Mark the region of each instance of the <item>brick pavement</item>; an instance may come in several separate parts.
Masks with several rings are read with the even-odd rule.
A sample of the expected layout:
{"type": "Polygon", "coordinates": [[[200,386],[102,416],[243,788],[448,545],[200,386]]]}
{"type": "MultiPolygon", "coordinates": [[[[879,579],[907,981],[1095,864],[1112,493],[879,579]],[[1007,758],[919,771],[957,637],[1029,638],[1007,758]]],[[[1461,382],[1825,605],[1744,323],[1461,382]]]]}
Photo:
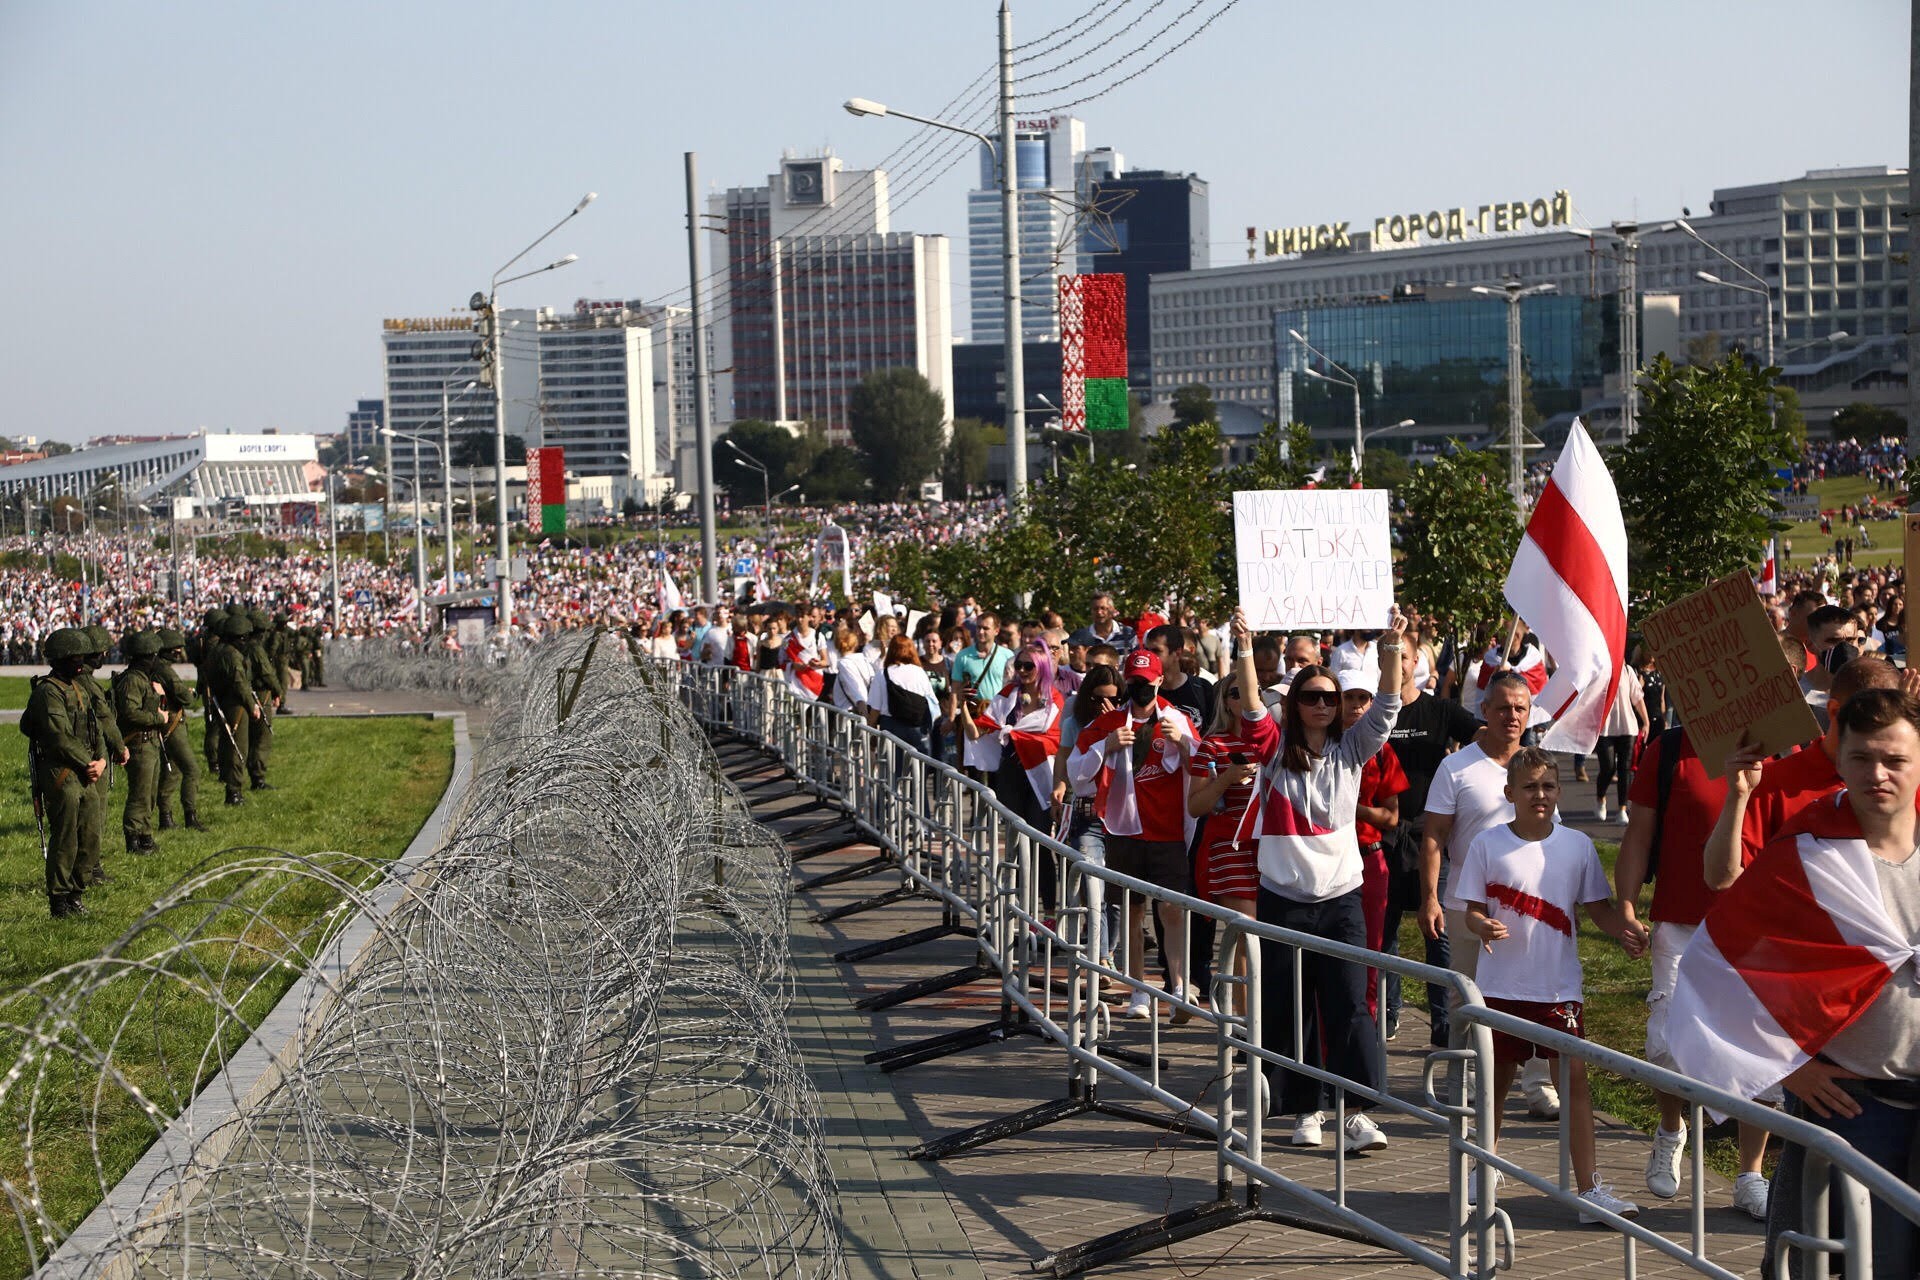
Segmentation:
{"type": "MultiPolygon", "coordinates": [[[[870,1164],[837,1142],[834,1161],[856,1175],[842,1187],[851,1223],[881,1231],[870,1259],[881,1263],[903,1226],[917,1275],[924,1238],[931,1266],[953,1266],[956,1243],[945,1234],[950,1215],[986,1277],[1027,1276],[1032,1260],[1114,1229],[1214,1198],[1215,1166],[1210,1142],[1098,1114],[1084,1115],[954,1156],[931,1166],[903,1158],[915,1139],[932,1139],[1064,1095],[1065,1056],[1039,1039],[1021,1036],[884,1075],[860,1064],[860,1054],[991,1020],[998,1011],[998,986],[987,980],[871,1014],[853,1011],[853,1000],[968,964],[973,943],[953,936],[853,965],[833,963],[832,952],[938,922],[938,911],[925,899],[900,903],[819,926],[810,916],[891,888],[898,878],[880,873],[802,894],[797,901],[793,950],[799,985],[793,1025],[807,1055],[826,1050],[832,1061],[815,1066],[830,1122],[858,1110],[857,1130],[830,1123],[829,1132],[872,1144],[870,1164]],[[905,1196],[908,1207],[883,1213],[870,1203],[876,1193],[889,1202],[905,1196]],[[910,1233],[926,1216],[928,1235],[910,1233]]],[[[1139,1277],[1334,1275],[1360,1277],[1412,1274],[1419,1269],[1383,1249],[1277,1225],[1252,1223],[1224,1230],[1106,1269],[1139,1277]]],[[[1348,1204],[1444,1252],[1445,1145],[1410,1121],[1388,1117],[1382,1125],[1394,1145],[1348,1163],[1348,1204]]],[[[1500,1200],[1515,1224],[1517,1276],[1611,1276],[1622,1274],[1623,1239],[1608,1231],[1578,1226],[1544,1198],[1510,1184],[1500,1200]]],[[[1689,1227],[1684,1200],[1656,1203],[1642,1187],[1645,1135],[1603,1120],[1598,1143],[1603,1174],[1619,1191],[1643,1204],[1641,1222],[1684,1244],[1689,1227]]],[[[1737,1273],[1757,1271],[1761,1228],[1732,1209],[1725,1181],[1712,1176],[1708,1215],[1711,1256],[1737,1273]]],[[[1212,1041],[1197,1024],[1159,1033],[1170,1086],[1183,1097],[1208,1096],[1212,1041]]],[[[1509,1110],[1503,1151],[1529,1169],[1551,1177],[1557,1168],[1557,1127],[1509,1110]]],[[[757,817],[783,836],[816,827],[833,815],[776,787],[750,797],[757,817]]],[[[1426,1025],[1411,1009],[1388,1055],[1391,1087],[1407,1097],[1417,1093],[1426,1025]]],[[[1326,1193],[1334,1189],[1331,1149],[1308,1151],[1268,1146],[1269,1167],[1326,1193]]],[[[721,749],[724,767],[743,784],[778,776],[767,758],[735,746],[721,749]]],[[[874,856],[871,846],[852,843],[799,864],[796,876],[815,876],[874,856]]],[[[1642,1276],[1689,1275],[1686,1269],[1642,1247],[1636,1261],[1642,1276]]],[[[1145,1045],[1148,1029],[1116,1019],[1113,1043],[1145,1045]]]]}

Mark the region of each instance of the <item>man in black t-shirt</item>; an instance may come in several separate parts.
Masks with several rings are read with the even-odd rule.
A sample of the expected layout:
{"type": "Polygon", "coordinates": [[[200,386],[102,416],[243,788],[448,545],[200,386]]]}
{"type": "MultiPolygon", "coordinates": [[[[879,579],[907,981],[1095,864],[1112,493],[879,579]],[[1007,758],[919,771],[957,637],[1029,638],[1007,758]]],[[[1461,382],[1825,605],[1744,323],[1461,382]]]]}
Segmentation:
{"type": "Polygon", "coordinates": [[[1187,632],[1178,624],[1167,624],[1150,629],[1141,645],[1160,659],[1164,673],[1159,695],[1185,712],[1194,724],[1203,728],[1211,723],[1214,706],[1214,687],[1204,680],[1187,675],[1179,657],[1188,644],[1187,632]]]}
{"type": "MultiPolygon", "coordinates": [[[[1425,695],[1414,678],[1419,651],[1409,644],[1402,653],[1402,707],[1388,738],[1410,785],[1400,797],[1400,823],[1394,834],[1396,842],[1388,851],[1391,880],[1383,946],[1385,953],[1397,955],[1402,915],[1421,904],[1418,858],[1428,794],[1433,780],[1447,754],[1473,740],[1480,723],[1456,701],[1425,695]]],[[[1430,1044],[1444,1048],[1448,1042],[1446,988],[1429,984],[1430,1044]]],[[[1386,1009],[1388,1038],[1395,1036],[1403,996],[1398,974],[1387,976],[1386,1009]]],[[[1425,940],[1424,962],[1440,968],[1449,968],[1450,951],[1446,936],[1425,940]]]]}

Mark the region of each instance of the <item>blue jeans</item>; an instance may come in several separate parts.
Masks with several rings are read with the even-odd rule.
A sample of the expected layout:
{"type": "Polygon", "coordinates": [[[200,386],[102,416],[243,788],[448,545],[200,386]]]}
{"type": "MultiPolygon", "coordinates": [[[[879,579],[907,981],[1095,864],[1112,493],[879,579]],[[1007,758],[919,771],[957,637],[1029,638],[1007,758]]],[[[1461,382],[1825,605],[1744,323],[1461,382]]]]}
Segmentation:
{"type": "MultiPolygon", "coordinates": [[[[1065,843],[1092,863],[1105,867],[1107,833],[1098,819],[1076,808],[1071,815],[1065,843]]],[[[1103,950],[1110,956],[1114,951],[1121,936],[1121,919],[1117,893],[1105,893],[1102,898],[1103,950]]]]}
{"type": "MultiPolygon", "coordinates": [[[[1911,1186],[1920,1185],[1920,1110],[1894,1106],[1875,1097],[1854,1080],[1840,1082],[1863,1108],[1857,1117],[1824,1119],[1812,1114],[1796,1096],[1787,1093],[1786,1112],[1837,1134],[1879,1165],[1893,1172],[1911,1186]]],[[[1877,1277],[1911,1277],[1920,1265],[1920,1228],[1875,1201],[1872,1212],[1872,1274],[1877,1277]]],[[[1784,1147],[1771,1187],[1767,1225],[1767,1241],[1762,1274],[1771,1275],[1775,1240],[1784,1229],[1817,1230],[1817,1223],[1802,1228],[1800,1199],[1805,1155],[1804,1149],[1789,1142],[1784,1147]]],[[[1827,1232],[1839,1236],[1844,1229],[1836,1195],[1827,1232]]],[[[1801,1275],[1798,1254],[1790,1262],[1792,1276],[1801,1275]]]]}

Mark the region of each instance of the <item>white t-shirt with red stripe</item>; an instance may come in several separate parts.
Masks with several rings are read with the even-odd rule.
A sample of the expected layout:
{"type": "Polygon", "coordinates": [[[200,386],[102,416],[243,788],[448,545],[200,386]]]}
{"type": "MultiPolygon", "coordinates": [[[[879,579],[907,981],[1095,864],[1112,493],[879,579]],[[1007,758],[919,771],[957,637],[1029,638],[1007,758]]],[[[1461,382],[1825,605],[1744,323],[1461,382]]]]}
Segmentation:
{"type": "MultiPolygon", "coordinates": [[[[1610,898],[1606,875],[1592,840],[1579,831],[1555,823],[1545,839],[1528,841],[1515,833],[1510,822],[1488,827],[1472,842],[1462,863],[1455,869],[1451,889],[1461,901],[1484,903],[1490,918],[1507,926],[1508,937],[1496,940],[1480,956],[1475,979],[1485,996],[1546,1004],[1582,1000],[1582,971],[1577,948],[1578,916],[1582,905],[1610,898]]],[[[1453,946],[1483,946],[1478,936],[1453,939],[1453,946]]]]}

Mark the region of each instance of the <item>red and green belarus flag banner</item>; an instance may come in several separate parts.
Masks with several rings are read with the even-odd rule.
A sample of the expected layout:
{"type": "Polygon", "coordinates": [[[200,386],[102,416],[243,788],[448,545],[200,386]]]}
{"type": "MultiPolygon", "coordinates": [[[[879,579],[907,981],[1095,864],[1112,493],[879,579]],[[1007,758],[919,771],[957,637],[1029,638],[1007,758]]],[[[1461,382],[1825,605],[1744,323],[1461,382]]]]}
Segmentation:
{"type": "Polygon", "coordinates": [[[1061,276],[1059,280],[1059,314],[1063,384],[1062,427],[1068,430],[1125,430],[1129,423],[1128,376],[1125,277],[1119,272],[1061,276]]]}
{"type": "Polygon", "coordinates": [[[528,523],[531,527],[537,522],[538,531],[544,535],[563,535],[566,530],[566,486],[563,451],[562,447],[527,448],[527,480],[526,503],[528,523]]]}

